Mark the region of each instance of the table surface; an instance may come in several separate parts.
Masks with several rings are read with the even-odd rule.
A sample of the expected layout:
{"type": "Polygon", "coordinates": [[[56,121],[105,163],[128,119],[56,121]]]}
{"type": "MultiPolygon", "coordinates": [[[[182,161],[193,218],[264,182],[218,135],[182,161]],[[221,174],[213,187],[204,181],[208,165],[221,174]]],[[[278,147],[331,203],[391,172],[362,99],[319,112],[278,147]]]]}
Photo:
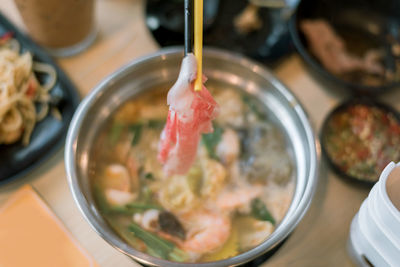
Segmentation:
{"type": "MultiPolygon", "coordinates": [[[[308,212],[284,246],[263,266],[353,266],[346,252],[346,245],[350,223],[370,189],[361,188],[348,184],[334,175],[322,160],[320,166],[319,185],[312,204],[308,212]]],[[[96,84],[123,65],[141,56],[157,51],[159,48],[146,27],[144,20],[144,0],[97,0],[96,15],[99,34],[95,43],[85,52],[69,58],[58,59],[58,62],[79,89],[80,94],[83,98],[96,84]]],[[[22,178],[0,187],[0,205],[16,190],[25,183],[31,184],[40,194],[79,242],[84,246],[100,265],[104,267],[125,266],[140,266],[110,246],[92,230],[77,208],[68,187],[64,168],[63,149],[60,149],[52,158],[22,178]]],[[[273,69],[274,73],[290,88],[303,104],[317,133],[326,115],[338,102],[343,101],[343,97],[333,94],[327,90],[311,76],[298,55],[291,55],[273,69]]],[[[24,26],[12,0],[1,0],[0,10],[20,28],[24,30],[24,26]]],[[[399,98],[398,92],[386,96],[386,101],[397,107],[394,100],[399,98]]]]}

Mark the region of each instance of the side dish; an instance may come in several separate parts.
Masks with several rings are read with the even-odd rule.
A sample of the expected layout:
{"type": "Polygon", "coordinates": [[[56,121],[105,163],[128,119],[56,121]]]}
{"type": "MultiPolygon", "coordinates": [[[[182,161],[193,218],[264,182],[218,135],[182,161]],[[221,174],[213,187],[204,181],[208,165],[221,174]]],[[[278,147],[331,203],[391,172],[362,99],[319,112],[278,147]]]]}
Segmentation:
{"type": "MultiPolygon", "coordinates": [[[[346,36],[341,36],[326,20],[320,19],[307,19],[301,21],[300,27],[305,36],[311,51],[314,55],[329,72],[347,81],[361,83],[368,86],[378,86],[393,82],[397,82],[400,80],[399,71],[399,63],[394,59],[396,64],[392,68],[388,68],[385,61],[387,57],[396,55],[388,55],[388,52],[383,45],[368,43],[372,40],[359,41],[360,38],[346,36]],[[353,44],[348,40],[353,38],[355,40],[353,44]]],[[[393,40],[388,40],[388,43],[393,43],[393,50],[395,53],[398,46],[398,42],[393,42],[393,40]]]]}
{"type": "Polygon", "coordinates": [[[392,161],[396,162],[400,160],[400,124],[398,118],[391,112],[381,107],[359,103],[360,104],[350,105],[333,113],[328,119],[324,135],[322,136],[326,151],[333,163],[344,173],[357,179],[374,182],[378,180],[380,174],[385,167],[392,161]]]}
{"type": "MultiPolygon", "coordinates": [[[[5,34],[0,39],[0,144],[12,144],[22,139],[23,145],[28,145],[31,135],[36,123],[45,118],[48,113],[50,97],[49,93],[56,81],[56,71],[51,65],[32,61],[32,55],[28,52],[24,52],[20,55],[20,47],[18,42],[12,38],[12,34],[5,34]],[[46,81],[42,84],[36,77],[35,73],[40,73],[46,76],[46,81]]],[[[53,108],[52,113],[61,120],[61,116],[57,109],[53,108]]]]}

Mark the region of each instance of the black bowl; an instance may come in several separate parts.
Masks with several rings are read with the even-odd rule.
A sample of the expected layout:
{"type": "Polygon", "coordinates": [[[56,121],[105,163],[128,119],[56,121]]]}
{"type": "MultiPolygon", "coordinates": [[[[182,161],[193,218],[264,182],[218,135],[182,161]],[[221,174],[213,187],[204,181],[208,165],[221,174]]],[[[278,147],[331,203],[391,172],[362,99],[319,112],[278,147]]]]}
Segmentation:
{"type": "Polygon", "coordinates": [[[320,78],[327,83],[328,87],[335,89],[346,90],[354,94],[368,94],[372,95],[384,92],[399,86],[400,82],[391,82],[378,86],[371,86],[359,83],[351,82],[342,79],[329,72],[311,53],[305,38],[299,27],[300,23],[303,19],[323,19],[329,23],[344,40],[349,50],[359,50],[378,46],[384,48],[386,56],[383,60],[385,67],[392,70],[396,68],[396,60],[391,51],[391,44],[388,39],[388,35],[391,35],[398,43],[400,39],[400,1],[394,0],[302,0],[291,18],[289,22],[289,29],[294,45],[304,60],[318,76],[320,78]]]}
{"type": "MultiPolygon", "coordinates": [[[[49,114],[41,121],[36,124],[31,137],[29,145],[24,146],[21,141],[11,144],[0,144],[0,185],[9,182],[26,174],[52,156],[63,145],[68,127],[77,106],[78,106],[80,99],[77,88],[75,86],[57,64],[44,49],[33,42],[28,36],[21,32],[0,12],[0,36],[6,33],[12,33],[14,38],[20,43],[22,52],[28,51],[33,54],[33,61],[49,64],[55,68],[57,75],[57,79],[56,83],[50,92],[54,99],[58,99],[56,105],[61,114],[62,120],[60,121],[49,114]]],[[[40,80],[42,77],[38,74],[36,77],[40,80]]]]}
{"type": "MultiPolygon", "coordinates": [[[[360,104],[371,107],[376,107],[385,112],[392,114],[400,125],[400,115],[397,110],[390,106],[381,102],[378,102],[368,97],[358,97],[356,98],[352,98],[340,104],[331,111],[326,118],[321,128],[320,135],[320,141],[322,150],[324,157],[327,161],[331,168],[339,177],[343,178],[347,181],[356,185],[360,185],[364,186],[371,187],[376,183],[379,178],[379,174],[376,178],[376,181],[369,180],[365,178],[352,176],[340,168],[335,162],[330,155],[327,150],[327,143],[326,136],[328,132],[328,126],[330,122],[334,115],[345,110],[350,107],[355,105],[360,104]]],[[[399,159],[393,159],[393,161],[398,161],[399,159]]]]}
{"type": "MultiPolygon", "coordinates": [[[[234,19],[248,4],[248,0],[204,0],[204,32],[203,41],[205,46],[216,47],[243,54],[256,60],[262,63],[272,64],[276,63],[286,55],[293,50],[291,40],[286,21],[281,17],[279,9],[260,8],[259,13],[263,26],[258,30],[245,35],[237,32],[233,23],[234,19]]],[[[146,24],[149,30],[159,45],[163,47],[183,45],[184,39],[184,25],[183,0],[146,0],[146,24]]]]}

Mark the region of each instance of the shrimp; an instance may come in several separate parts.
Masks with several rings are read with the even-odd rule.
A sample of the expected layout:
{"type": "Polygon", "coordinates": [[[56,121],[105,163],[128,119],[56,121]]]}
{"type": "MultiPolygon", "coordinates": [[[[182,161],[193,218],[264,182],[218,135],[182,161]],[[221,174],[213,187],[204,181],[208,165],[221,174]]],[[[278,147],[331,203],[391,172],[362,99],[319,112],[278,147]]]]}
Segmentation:
{"type": "Polygon", "coordinates": [[[126,192],[114,189],[105,189],[105,195],[108,203],[115,206],[122,206],[134,201],[137,196],[137,195],[134,194],[130,192],[126,192]]]}
{"type": "Polygon", "coordinates": [[[102,179],[102,183],[105,189],[105,195],[108,202],[113,205],[124,205],[134,200],[138,195],[133,193],[132,192],[132,180],[127,168],[122,165],[118,164],[109,164],[105,169],[102,179]]]}
{"type": "Polygon", "coordinates": [[[129,192],[131,188],[131,184],[129,172],[128,171],[123,165],[119,164],[110,164],[105,168],[103,180],[103,184],[105,188],[113,189],[125,192],[129,192]]]}
{"type": "Polygon", "coordinates": [[[245,126],[246,122],[245,120],[244,113],[245,108],[242,100],[239,94],[233,90],[229,89],[228,90],[224,90],[217,94],[215,98],[217,102],[220,106],[220,112],[218,118],[216,118],[217,123],[223,126],[230,125],[236,127],[241,127],[245,126]]]}
{"type": "Polygon", "coordinates": [[[222,136],[222,140],[219,143],[216,148],[216,152],[217,156],[219,156],[225,164],[229,164],[237,159],[240,152],[240,141],[238,136],[235,131],[229,128],[227,128],[224,132],[222,136]]]}
{"type": "Polygon", "coordinates": [[[222,211],[234,211],[235,209],[239,209],[243,211],[248,211],[250,208],[250,202],[255,198],[261,195],[263,191],[262,187],[258,185],[252,185],[254,186],[247,185],[249,186],[243,186],[239,188],[235,189],[226,190],[220,193],[216,201],[216,206],[222,211]]]}
{"type": "Polygon", "coordinates": [[[223,246],[230,236],[231,230],[231,223],[229,217],[225,215],[203,210],[204,211],[195,211],[182,215],[180,219],[184,224],[188,230],[187,234],[187,238],[181,245],[181,247],[184,251],[195,254],[199,256],[206,253],[212,252],[223,246]]]}
{"type": "Polygon", "coordinates": [[[183,59],[180,73],[177,81],[168,93],[167,101],[169,106],[169,110],[166,125],[161,135],[158,158],[160,162],[164,164],[164,171],[167,177],[176,174],[185,174],[190,168],[195,159],[200,138],[202,133],[209,133],[213,131],[212,123],[211,122],[218,114],[218,106],[204,85],[201,91],[194,91],[193,86],[193,82],[196,76],[196,60],[193,54],[189,54],[183,59]]]}

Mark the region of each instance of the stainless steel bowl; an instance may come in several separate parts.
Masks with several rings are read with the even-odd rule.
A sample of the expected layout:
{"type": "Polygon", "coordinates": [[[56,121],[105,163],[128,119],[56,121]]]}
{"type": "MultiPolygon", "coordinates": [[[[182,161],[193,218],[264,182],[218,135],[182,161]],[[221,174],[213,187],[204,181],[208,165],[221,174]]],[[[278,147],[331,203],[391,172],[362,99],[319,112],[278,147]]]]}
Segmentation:
{"type": "Polygon", "coordinates": [[[296,189],[289,210],[270,237],[258,246],[237,256],[224,260],[199,264],[185,264],[173,262],[156,258],[134,249],[116,234],[107,224],[97,209],[90,189],[88,172],[90,151],[99,129],[107,119],[123,102],[136,96],[143,91],[159,86],[169,86],[176,80],[183,54],[180,48],[161,50],[154,54],[135,61],[121,68],[102,82],[82,101],[75,114],[68,132],[65,150],[65,164],[69,185],[75,200],[83,215],[96,232],[115,248],[125,254],[142,263],[154,266],[232,266],[242,264],[255,258],[271,250],[285,239],[293,230],[305,214],[311,202],[317,183],[317,171],[319,160],[318,143],[304,109],[292,93],[264,67],[241,56],[213,49],[206,49],[204,55],[204,65],[205,73],[211,81],[217,82],[223,86],[235,87],[256,97],[265,104],[265,108],[274,118],[285,134],[289,146],[292,152],[295,168],[296,189]]]}

